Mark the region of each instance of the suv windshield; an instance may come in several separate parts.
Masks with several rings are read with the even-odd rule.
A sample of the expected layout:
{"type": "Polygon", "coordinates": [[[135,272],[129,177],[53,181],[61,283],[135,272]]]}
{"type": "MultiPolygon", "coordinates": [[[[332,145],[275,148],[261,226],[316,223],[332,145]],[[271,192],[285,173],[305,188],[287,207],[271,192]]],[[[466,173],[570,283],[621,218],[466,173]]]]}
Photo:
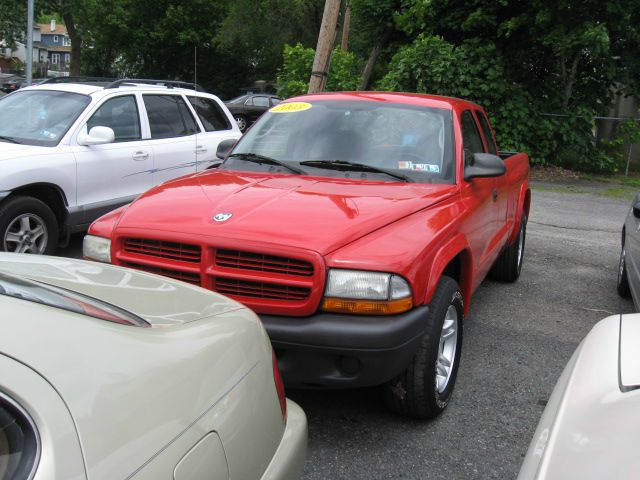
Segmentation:
{"type": "Polygon", "coordinates": [[[421,183],[454,183],[455,166],[452,144],[452,116],[450,110],[376,101],[317,101],[284,103],[271,109],[241,139],[231,155],[225,162],[223,169],[253,170],[275,168],[265,163],[242,161],[246,155],[259,155],[302,168],[307,174],[337,177],[342,176],[354,177],[354,171],[358,171],[357,178],[396,181],[402,177],[421,183]]]}
{"type": "Polygon", "coordinates": [[[2,295],[25,300],[69,311],[120,324],[142,327],[150,327],[146,321],[120,308],[81,294],[56,287],[0,273],[0,296],[2,295]]]}
{"type": "Polygon", "coordinates": [[[90,97],[82,94],[48,90],[32,90],[28,91],[19,91],[0,99],[0,141],[38,146],[56,146],[80,114],[90,102],[90,97]]]}

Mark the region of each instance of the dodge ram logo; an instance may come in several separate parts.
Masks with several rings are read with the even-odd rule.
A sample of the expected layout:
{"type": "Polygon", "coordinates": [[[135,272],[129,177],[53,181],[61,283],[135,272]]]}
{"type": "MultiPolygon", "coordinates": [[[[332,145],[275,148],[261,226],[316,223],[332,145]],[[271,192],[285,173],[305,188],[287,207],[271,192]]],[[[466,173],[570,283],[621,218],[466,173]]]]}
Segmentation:
{"type": "Polygon", "coordinates": [[[220,212],[222,213],[217,213],[213,218],[214,221],[217,222],[223,222],[227,220],[232,217],[232,213],[224,213],[220,212]]]}

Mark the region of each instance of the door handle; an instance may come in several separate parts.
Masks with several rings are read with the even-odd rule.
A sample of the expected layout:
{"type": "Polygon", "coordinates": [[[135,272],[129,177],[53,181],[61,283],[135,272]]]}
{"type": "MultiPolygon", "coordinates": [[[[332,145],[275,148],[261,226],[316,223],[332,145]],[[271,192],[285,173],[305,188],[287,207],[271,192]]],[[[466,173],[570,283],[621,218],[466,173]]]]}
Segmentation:
{"type": "Polygon", "coordinates": [[[497,201],[498,193],[496,188],[493,188],[492,193],[493,200],[495,203],[496,199],[497,201]]]}
{"type": "Polygon", "coordinates": [[[135,152],[132,156],[133,160],[140,161],[145,160],[149,158],[149,154],[147,152],[139,151],[137,152],[135,152]]]}
{"type": "Polygon", "coordinates": [[[197,154],[198,153],[204,153],[208,150],[205,147],[201,146],[196,146],[196,148],[194,152],[197,154]]]}

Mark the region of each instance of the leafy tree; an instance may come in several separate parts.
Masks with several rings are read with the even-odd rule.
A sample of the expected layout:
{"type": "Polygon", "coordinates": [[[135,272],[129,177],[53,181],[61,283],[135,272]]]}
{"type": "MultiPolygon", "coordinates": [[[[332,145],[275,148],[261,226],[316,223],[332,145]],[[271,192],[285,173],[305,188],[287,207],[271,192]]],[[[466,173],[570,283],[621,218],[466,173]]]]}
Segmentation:
{"type": "MultiPolygon", "coordinates": [[[[298,44],[294,47],[285,44],[284,51],[284,61],[283,66],[278,76],[278,93],[281,97],[286,98],[307,93],[308,87],[308,80],[312,69],[315,51],[311,48],[305,48],[302,44],[298,44]]],[[[353,52],[343,52],[340,48],[336,48],[332,54],[326,87],[326,91],[347,91],[356,90],[360,81],[360,75],[361,63],[353,52]]]]}
{"type": "Polygon", "coordinates": [[[300,43],[307,47],[315,46],[322,19],[324,0],[264,0],[257,2],[253,0],[236,0],[229,3],[228,11],[214,39],[223,49],[235,52],[239,61],[251,66],[256,76],[272,80],[275,73],[282,63],[282,51],[285,44],[300,43]]]}
{"type": "Polygon", "coordinates": [[[14,49],[16,41],[23,41],[24,39],[27,15],[27,2],[19,0],[0,0],[0,40],[3,40],[9,48],[14,49]]]}

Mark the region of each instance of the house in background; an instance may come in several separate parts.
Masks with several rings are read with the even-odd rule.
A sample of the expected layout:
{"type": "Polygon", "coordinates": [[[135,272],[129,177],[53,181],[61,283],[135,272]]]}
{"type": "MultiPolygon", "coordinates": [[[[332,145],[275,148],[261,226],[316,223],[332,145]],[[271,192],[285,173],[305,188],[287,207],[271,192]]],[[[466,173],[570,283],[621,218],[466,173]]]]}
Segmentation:
{"type": "Polygon", "coordinates": [[[55,18],[48,24],[40,24],[39,27],[41,32],[42,44],[48,49],[49,75],[55,76],[68,75],[71,59],[71,42],[65,25],[56,24],[55,18]]]}
{"type": "MultiPolygon", "coordinates": [[[[26,61],[26,40],[23,42],[16,42],[14,49],[10,48],[5,41],[0,40],[0,71],[3,73],[18,73],[23,74],[26,61]]],[[[33,66],[34,76],[44,77],[47,73],[49,53],[47,47],[43,44],[41,26],[36,25],[33,29],[33,66]]]]}

